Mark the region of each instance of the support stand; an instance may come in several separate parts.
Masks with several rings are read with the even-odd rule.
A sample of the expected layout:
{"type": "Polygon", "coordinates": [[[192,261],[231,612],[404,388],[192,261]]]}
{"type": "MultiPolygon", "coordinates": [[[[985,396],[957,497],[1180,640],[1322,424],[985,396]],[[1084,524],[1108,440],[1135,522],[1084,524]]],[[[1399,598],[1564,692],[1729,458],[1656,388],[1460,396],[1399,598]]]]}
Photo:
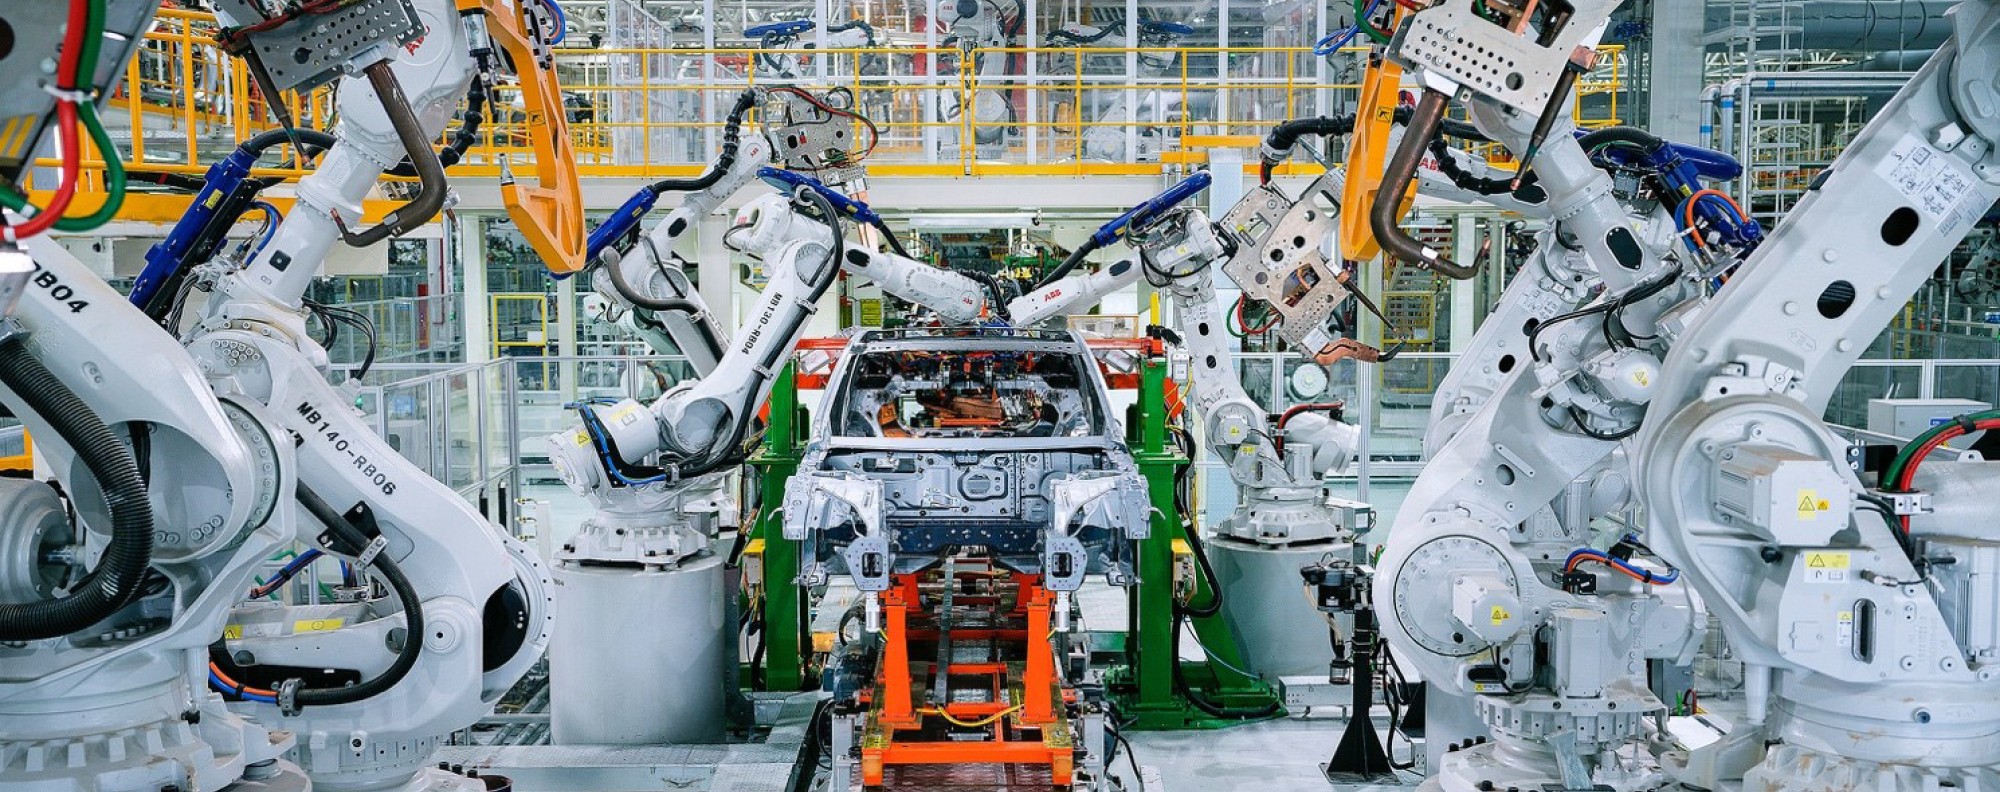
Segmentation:
{"type": "Polygon", "coordinates": [[[1370,591],[1373,576],[1366,570],[1346,561],[1335,560],[1308,565],[1299,571],[1306,585],[1313,589],[1316,606],[1328,615],[1351,615],[1353,623],[1347,655],[1351,663],[1352,704],[1348,723],[1332,756],[1321,768],[1328,781],[1337,784],[1395,784],[1399,781],[1385,745],[1375,729],[1371,713],[1373,705],[1376,659],[1383,649],[1370,591]]]}
{"type": "Polygon", "coordinates": [[[1353,635],[1352,708],[1348,723],[1330,760],[1323,767],[1324,776],[1331,782],[1338,784],[1378,783],[1397,783],[1398,779],[1390,761],[1386,747],[1375,729],[1371,714],[1375,682],[1374,665],[1379,646],[1379,636],[1372,608],[1364,606],[1354,611],[1355,626],[1353,635]]]}

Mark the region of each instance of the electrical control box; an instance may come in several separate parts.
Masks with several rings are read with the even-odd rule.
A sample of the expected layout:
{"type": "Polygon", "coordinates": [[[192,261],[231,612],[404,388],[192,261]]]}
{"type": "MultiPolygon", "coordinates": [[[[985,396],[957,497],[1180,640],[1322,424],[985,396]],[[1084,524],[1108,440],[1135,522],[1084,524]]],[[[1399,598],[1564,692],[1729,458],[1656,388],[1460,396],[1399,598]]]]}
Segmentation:
{"type": "MultiPolygon", "coordinates": [[[[1885,398],[1868,400],[1866,430],[1899,438],[1910,439],[1959,415],[1991,409],[1991,404],[1970,399],[1954,398],[1885,398]]],[[[1976,435],[1957,439],[1947,445],[1963,448],[1970,444],[1976,435]]]]}

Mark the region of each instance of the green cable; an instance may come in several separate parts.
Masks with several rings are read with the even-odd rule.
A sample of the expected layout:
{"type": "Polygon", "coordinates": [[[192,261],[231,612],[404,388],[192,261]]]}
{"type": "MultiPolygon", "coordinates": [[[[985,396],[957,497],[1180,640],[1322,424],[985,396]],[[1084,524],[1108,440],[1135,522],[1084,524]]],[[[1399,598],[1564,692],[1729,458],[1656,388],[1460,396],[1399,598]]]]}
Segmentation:
{"type": "Polygon", "coordinates": [[[1354,0],[1353,7],[1357,26],[1376,43],[1385,44],[1390,43],[1391,35],[1377,28],[1367,16],[1366,9],[1366,0],[1354,0]]]}
{"type": "MultiPolygon", "coordinates": [[[[86,217],[61,217],[52,225],[56,230],[75,233],[93,230],[110,221],[122,207],[127,187],[127,175],[120,155],[96,112],[95,102],[81,102],[76,105],[80,122],[86,129],[105,162],[107,198],[96,211],[86,217]]],[[[106,13],[104,0],[89,0],[76,83],[73,89],[91,91],[95,82],[95,69],[101,54],[106,13]]],[[[19,213],[29,207],[28,198],[17,190],[0,190],[0,205],[19,213]]]]}
{"type": "Polygon", "coordinates": [[[1903,470],[1910,462],[1916,451],[1938,435],[1953,430],[1959,426],[1958,420],[1977,421],[2000,419],[2000,410],[1990,410],[1966,414],[1932,428],[1910,441],[1896,456],[1885,470],[1880,483],[1885,486],[1894,486],[1896,481],[1900,479],[1903,470]]]}

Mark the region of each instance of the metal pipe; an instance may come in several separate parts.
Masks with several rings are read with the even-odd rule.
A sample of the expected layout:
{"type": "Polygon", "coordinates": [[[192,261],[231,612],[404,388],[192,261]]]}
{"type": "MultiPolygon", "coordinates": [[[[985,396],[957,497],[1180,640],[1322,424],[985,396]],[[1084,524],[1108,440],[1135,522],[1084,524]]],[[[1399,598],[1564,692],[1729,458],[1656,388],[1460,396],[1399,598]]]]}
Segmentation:
{"type": "MultiPolygon", "coordinates": [[[[1809,42],[1817,49],[1836,50],[1933,49],[1942,44],[1951,33],[1951,20],[1944,14],[1956,3],[1949,0],[1901,0],[1891,3],[1862,0],[1816,0],[1807,6],[1809,12],[1796,15],[1785,23],[1799,26],[1796,40],[1809,42]]],[[[1723,33],[1737,24],[1726,4],[1713,4],[1707,10],[1706,31],[1711,35],[1723,33]]],[[[1756,21],[1775,25],[1781,22],[1777,19],[1756,21]]]]}
{"type": "Polygon", "coordinates": [[[447,194],[443,165],[412,109],[388,61],[383,60],[366,67],[365,71],[399,138],[419,179],[419,193],[410,201],[388,213],[381,224],[358,233],[349,230],[338,214],[333,214],[345,242],[353,247],[366,247],[395,236],[399,236],[428,222],[444,208],[447,194]]]}
{"type": "Polygon", "coordinates": [[[1823,77],[1802,74],[1770,75],[1748,75],[1743,81],[1753,99],[1761,100],[1780,100],[1806,96],[1892,95],[1899,91],[1915,76],[1913,72],[1868,72],[1865,77],[1852,72],[1842,72],[1823,77]]]}
{"type": "Polygon", "coordinates": [[[1454,263],[1440,251],[1423,244],[1403,231],[1400,226],[1401,198],[1413,180],[1429,142],[1442,120],[1451,95],[1427,88],[1419,100],[1397,150],[1389,162],[1375,197],[1370,216],[1371,229],[1384,250],[1391,258],[1462,280],[1474,277],[1479,269],[1454,263]]]}

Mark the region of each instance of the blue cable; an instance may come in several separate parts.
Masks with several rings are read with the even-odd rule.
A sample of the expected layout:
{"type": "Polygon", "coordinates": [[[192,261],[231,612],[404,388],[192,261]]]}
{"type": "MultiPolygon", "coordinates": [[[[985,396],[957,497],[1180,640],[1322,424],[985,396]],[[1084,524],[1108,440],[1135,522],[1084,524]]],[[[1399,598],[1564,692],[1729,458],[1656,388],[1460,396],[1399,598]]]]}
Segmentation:
{"type": "Polygon", "coordinates": [[[666,474],[640,479],[631,479],[622,474],[605,437],[600,433],[595,414],[579,407],[578,412],[588,433],[591,437],[606,471],[616,480],[629,486],[638,486],[667,480],[666,474]]]}
{"type": "Polygon", "coordinates": [[[277,588],[287,583],[301,571],[324,555],[318,548],[311,548],[297,556],[278,571],[271,580],[261,583],[250,591],[253,598],[267,596],[275,592],[277,588]]]}
{"type": "Polygon", "coordinates": [[[1593,559],[1629,572],[1642,578],[1647,582],[1658,585],[1665,585],[1673,583],[1678,579],[1679,570],[1670,568],[1666,574],[1658,574],[1592,548],[1581,548],[1572,552],[1566,560],[1564,567],[1568,570],[1581,556],[1593,559]]]}
{"type": "MultiPolygon", "coordinates": [[[[1358,35],[1361,29],[1362,20],[1356,20],[1355,24],[1346,28],[1342,31],[1331,33],[1315,44],[1313,51],[1313,55],[1323,57],[1334,53],[1346,46],[1358,35]]],[[[1372,0],[1364,11],[1363,16],[1368,17],[1374,14],[1383,0],[1372,0]]]]}
{"type": "Polygon", "coordinates": [[[212,689],[218,692],[237,696],[244,700],[276,704],[275,697],[244,691],[240,691],[229,686],[211,669],[209,673],[209,683],[212,689]]]}
{"type": "Polygon", "coordinates": [[[556,0],[539,0],[542,4],[550,10],[555,17],[555,29],[549,42],[551,46],[562,43],[566,36],[566,14],[556,0]]]}
{"type": "Polygon", "coordinates": [[[274,239],[278,229],[284,218],[282,214],[273,204],[263,201],[257,201],[250,206],[263,211],[268,222],[266,230],[249,255],[253,257],[259,253],[274,239]]]}

